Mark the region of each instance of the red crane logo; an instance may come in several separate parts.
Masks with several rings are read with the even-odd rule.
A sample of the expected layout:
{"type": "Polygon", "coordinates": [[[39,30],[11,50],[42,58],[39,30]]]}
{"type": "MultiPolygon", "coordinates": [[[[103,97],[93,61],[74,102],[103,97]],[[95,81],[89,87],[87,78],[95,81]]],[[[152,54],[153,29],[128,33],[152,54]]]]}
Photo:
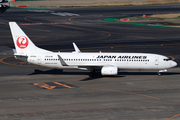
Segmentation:
{"type": "Polygon", "coordinates": [[[22,49],[25,49],[28,45],[28,39],[26,37],[22,36],[21,36],[17,38],[17,46],[22,49]]]}

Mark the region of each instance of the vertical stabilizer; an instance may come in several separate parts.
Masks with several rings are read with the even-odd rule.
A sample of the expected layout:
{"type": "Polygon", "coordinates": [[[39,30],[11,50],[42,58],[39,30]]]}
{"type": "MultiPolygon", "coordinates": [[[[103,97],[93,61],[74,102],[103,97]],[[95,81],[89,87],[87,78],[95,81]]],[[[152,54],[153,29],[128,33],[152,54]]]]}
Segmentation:
{"type": "Polygon", "coordinates": [[[31,53],[46,52],[51,52],[40,48],[39,48],[36,46],[34,44],[30,39],[17,24],[16,22],[9,22],[10,29],[12,34],[13,39],[16,50],[16,54],[27,55],[25,54],[31,53]]]}

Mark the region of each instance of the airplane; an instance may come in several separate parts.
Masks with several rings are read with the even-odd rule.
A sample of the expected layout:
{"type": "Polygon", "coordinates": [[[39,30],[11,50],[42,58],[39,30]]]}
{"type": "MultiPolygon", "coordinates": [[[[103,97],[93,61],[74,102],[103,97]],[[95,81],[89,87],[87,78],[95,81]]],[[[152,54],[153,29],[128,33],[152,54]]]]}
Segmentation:
{"type": "Polygon", "coordinates": [[[111,53],[101,52],[93,53],[81,52],[80,50],[74,42],[73,44],[75,51],[71,52],[54,52],[50,51],[37,47],[18,25],[16,22],[9,22],[9,24],[13,40],[15,47],[15,49],[13,49],[15,58],[29,63],[55,69],[77,69],[90,71],[90,72],[89,76],[92,77],[97,73],[95,72],[100,71],[102,76],[106,76],[117,75],[119,70],[125,70],[123,69],[129,70],[133,69],[138,70],[157,70],[159,76],[160,74],[161,76],[161,72],[165,72],[170,68],[174,67],[178,64],[170,58],[162,55],[157,54],[145,53],[111,53]]]}
{"type": "MultiPolygon", "coordinates": [[[[10,7],[6,5],[0,4],[0,13],[2,13],[6,11],[6,10],[10,8],[10,7]]],[[[13,2],[15,2],[15,0],[0,0],[0,3],[8,3],[12,1],[13,2]]]]}

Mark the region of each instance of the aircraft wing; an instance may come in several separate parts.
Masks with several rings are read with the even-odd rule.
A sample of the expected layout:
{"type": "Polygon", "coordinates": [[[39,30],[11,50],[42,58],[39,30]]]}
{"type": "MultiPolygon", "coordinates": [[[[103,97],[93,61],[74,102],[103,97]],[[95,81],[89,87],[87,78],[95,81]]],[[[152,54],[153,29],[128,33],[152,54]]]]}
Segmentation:
{"type": "Polygon", "coordinates": [[[95,69],[100,69],[104,66],[100,65],[70,65],[66,64],[66,62],[62,59],[60,55],[58,55],[58,57],[60,61],[60,62],[62,65],[63,66],[76,66],[80,69],[84,69],[88,70],[95,69]]]}
{"type": "Polygon", "coordinates": [[[102,66],[98,65],[96,66],[92,65],[94,66],[87,65],[81,66],[83,65],[78,65],[78,68],[84,70],[97,70],[102,68],[104,66],[100,65],[102,66]]]}

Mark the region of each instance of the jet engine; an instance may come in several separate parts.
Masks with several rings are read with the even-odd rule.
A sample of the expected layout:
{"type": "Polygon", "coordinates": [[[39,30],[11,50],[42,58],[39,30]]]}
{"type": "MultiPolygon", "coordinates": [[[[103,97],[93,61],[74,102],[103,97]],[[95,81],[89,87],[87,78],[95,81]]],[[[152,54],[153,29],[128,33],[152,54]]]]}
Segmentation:
{"type": "Polygon", "coordinates": [[[118,68],[113,66],[104,66],[101,70],[101,74],[104,75],[117,75],[118,73],[118,68]]]}

